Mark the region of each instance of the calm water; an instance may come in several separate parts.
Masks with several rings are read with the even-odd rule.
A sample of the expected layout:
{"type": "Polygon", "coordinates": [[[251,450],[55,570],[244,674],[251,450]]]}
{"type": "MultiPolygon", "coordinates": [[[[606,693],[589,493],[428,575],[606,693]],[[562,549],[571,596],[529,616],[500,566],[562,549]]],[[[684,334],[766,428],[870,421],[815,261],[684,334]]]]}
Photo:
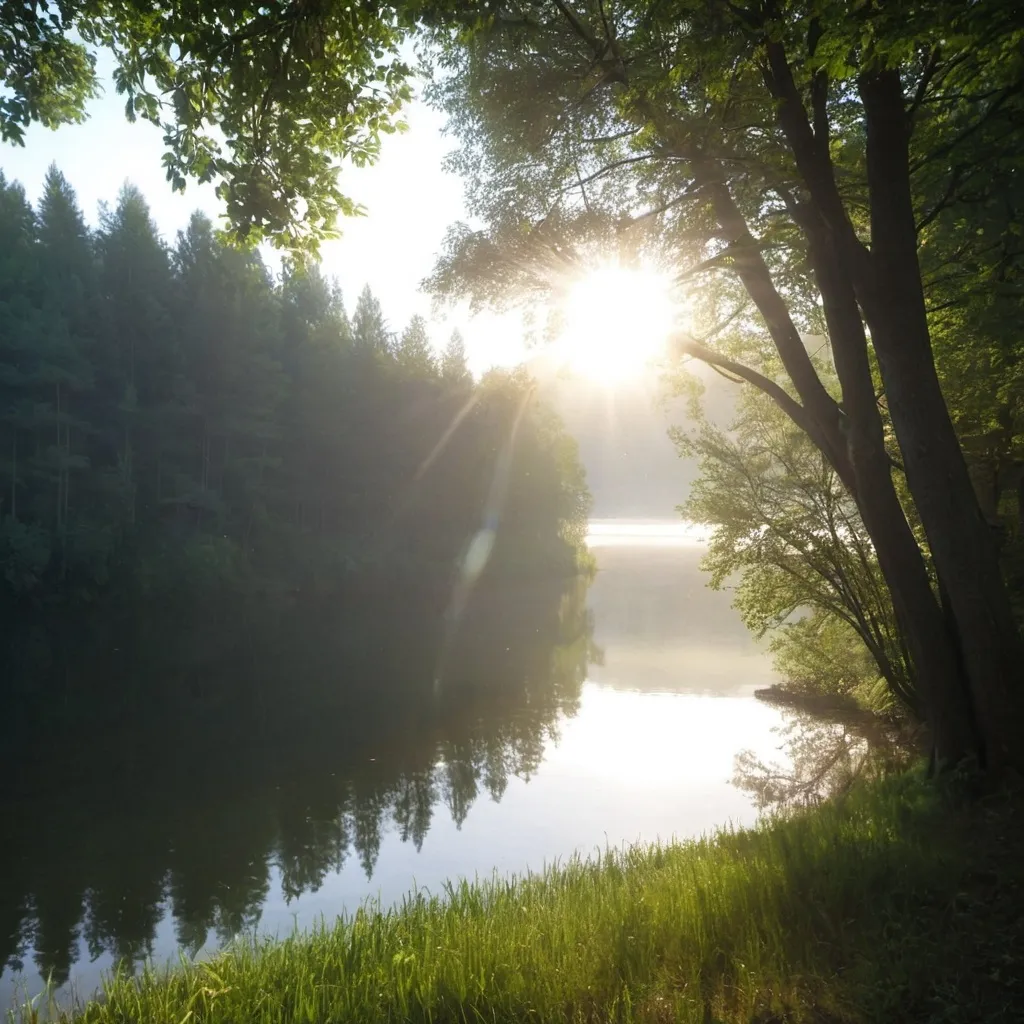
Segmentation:
{"type": "MultiPolygon", "coordinates": [[[[436,890],[446,878],[524,871],[610,845],[699,834],[720,825],[750,823],[757,817],[748,797],[730,784],[734,757],[743,747],[776,757],[778,712],[754,700],[752,692],[772,681],[770,666],[729,607],[729,595],[708,591],[697,566],[703,550],[697,533],[677,524],[596,522],[590,532],[600,571],[578,610],[569,597],[558,604],[559,633],[531,617],[538,600],[527,585],[501,596],[497,607],[436,659],[430,701],[392,699],[347,712],[291,745],[257,730],[243,750],[226,736],[215,754],[148,750],[109,756],[104,748],[54,777],[45,769],[27,769],[0,804],[8,838],[0,855],[0,1004],[39,988],[46,973],[83,995],[118,958],[167,960],[181,945],[196,955],[253,930],[279,935],[354,908],[370,896],[389,904],[417,885],[436,890]]],[[[392,674],[402,651],[415,659],[416,645],[385,636],[353,671],[392,674]]]]}

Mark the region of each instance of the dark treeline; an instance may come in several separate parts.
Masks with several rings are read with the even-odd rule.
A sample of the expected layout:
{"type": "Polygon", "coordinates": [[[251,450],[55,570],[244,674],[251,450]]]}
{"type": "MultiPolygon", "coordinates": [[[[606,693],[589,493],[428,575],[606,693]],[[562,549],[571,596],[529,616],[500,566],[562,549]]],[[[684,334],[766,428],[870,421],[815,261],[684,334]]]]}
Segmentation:
{"type": "MultiPolygon", "coordinates": [[[[167,546],[174,546],[175,572],[187,575],[250,571],[259,578],[300,586],[357,562],[396,554],[449,561],[479,523],[497,455],[507,439],[529,383],[513,375],[496,373],[474,388],[457,335],[439,361],[434,359],[423,321],[416,317],[399,337],[390,332],[378,302],[364,289],[349,321],[339,292],[313,270],[273,280],[257,255],[221,247],[209,222],[197,214],[170,250],[159,238],[141,194],[127,186],[94,234],[87,230],[66,180],[51,168],[38,210],[32,211],[19,185],[0,188],[0,409],[4,580],[8,594],[32,596],[58,588],[74,596],[102,588],[127,560],[145,581],[167,546]],[[428,472],[417,474],[458,413],[472,396],[478,402],[428,472]]],[[[583,485],[569,445],[535,409],[517,438],[522,470],[504,508],[504,530],[537,538],[568,538],[585,510],[583,485]]]]}
{"type": "Polygon", "coordinates": [[[421,317],[394,334],[368,287],[348,318],[339,291],[315,270],[286,269],[276,281],[255,253],[222,246],[209,221],[197,214],[170,248],[159,238],[142,195],[127,185],[93,232],[87,228],[66,179],[52,167],[35,210],[18,184],[0,183],[0,611],[9,623],[31,617],[31,627],[5,630],[5,657],[14,658],[17,686],[61,692],[81,642],[108,629],[111,602],[138,611],[140,599],[217,632],[239,607],[282,610],[359,586],[409,585],[436,590],[440,603],[451,598],[473,538],[470,583],[488,558],[488,572],[574,573],[589,500],[573,443],[538,401],[525,374],[494,371],[474,383],[457,333],[441,356],[435,357],[421,317]],[[40,612],[65,624],[31,643],[40,612]]]}
{"type": "Polygon", "coordinates": [[[350,861],[370,878],[386,831],[420,848],[437,813],[461,825],[478,797],[500,800],[511,777],[531,775],[561,714],[575,711],[592,647],[584,584],[542,579],[477,593],[455,634],[418,602],[365,602],[340,628],[335,609],[304,617],[303,631],[283,626],[199,674],[187,635],[149,625],[149,641],[133,653],[99,650],[78,660],[72,683],[84,687],[121,686],[112,676],[148,681],[150,692],[163,693],[198,682],[227,694],[255,689],[278,699],[266,708],[225,717],[209,714],[211,693],[194,695],[187,734],[152,703],[130,723],[107,719],[3,751],[5,841],[0,856],[0,971],[31,966],[60,984],[67,979],[82,940],[90,958],[106,954],[136,963],[152,951],[157,925],[169,913],[179,942],[188,952],[229,939],[256,926],[276,869],[286,899],[311,891],[350,861]],[[312,694],[331,714],[310,715],[312,694]],[[131,828],[124,828],[125,808],[131,808],[131,828]]]}

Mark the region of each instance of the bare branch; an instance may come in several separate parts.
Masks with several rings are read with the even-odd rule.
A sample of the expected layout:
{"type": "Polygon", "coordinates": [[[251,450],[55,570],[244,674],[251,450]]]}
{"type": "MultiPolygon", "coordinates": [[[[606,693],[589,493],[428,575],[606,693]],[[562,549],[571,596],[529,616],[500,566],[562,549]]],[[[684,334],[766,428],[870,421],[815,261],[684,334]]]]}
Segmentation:
{"type": "Polygon", "coordinates": [[[966,171],[965,165],[957,165],[953,170],[943,195],[922,218],[916,225],[916,230],[918,234],[936,219],[939,215],[956,197],[957,188],[962,181],[966,171]]]}
{"type": "Polygon", "coordinates": [[[701,190],[700,186],[695,186],[659,206],[625,219],[624,228],[634,225],[645,219],[657,216],[685,202],[699,197],[701,190]]]}
{"type": "Polygon", "coordinates": [[[864,274],[868,269],[869,253],[857,237],[838,187],[830,154],[827,134],[819,138],[812,129],[795,81],[783,44],[770,40],[766,46],[767,63],[762,68],[762,74],[769,91],[780,101],[778,119],[801,176],[822,216],[852,261],[852,268],[864,274]]]}
{"type": "Polygon", "coordinates": [[[673,156],[654,153],[649,153],[618,160],[608,164],[584,178],[580,179],[572,186],[562,191],[569,191],[577,186],[581,187],[603,177],[617,169],[649,160],[661,160],[675,161],[679,159],[673,156]]]}
{"type": "Polygon", "coordinates": [[[676,275],[674,281],[678,284],[682,284],[704,273],[718,269],[735,258],[737,247],[733,245],[729,245],[717,254],[676,275]]]}
{"type": "MultiPolygon", "coordinates": [[[[810,90],[814,137],[826,159],[828,159],[828,151],[830,128],[827,106],[829,79],[824,69],[820,69],[813,74],[810,90]]],[[[820,19],[816,17],[811,20],[808,32],[808,55],[813,58],[823,33],[820,19]]]]}
{"type": "Polygon", "coordinates": [[[638,128],[630,128],[628,129],[605,136],[587,137],[580,138],[580,142],[587,145],[598,144],[617,141],[637,134],[641,130],[638,128]]]}
{"type": "Polygon", "coordinates": [[[744,303],[739,306],[723,320],[714,325],[709,331],[705,333],[699,338],[693,338],[698,344],[705,344],[710,340],[718,335],[727,328],[748,309],[747,303],[744,303]]]}
{"type": "Polygon", "coordinates": [[[578,36],[586,42],[598,60],[603,60],[608,50],[607,45],[602,45],[600,40],[588,27],[572,7],[564,0],[554,0],[555,5],[564,16],[578,36]]]}
{"type": "Polygon", "coordinates": [[[913,122],[920,107],[923,102],[927,89],[939,67],[939,59],[941,48],[937,46],[930,53],[914,96],[907,111],[908,123],[912,130],[913,122]]]}
{"type": "Polygon", "coordinates": [[[724,379],[732,383],[740,385],[744,383],[743,379],[735,376],[727,372],[717,365],[711,363],[707,364],[713,371],[724,379]]]}

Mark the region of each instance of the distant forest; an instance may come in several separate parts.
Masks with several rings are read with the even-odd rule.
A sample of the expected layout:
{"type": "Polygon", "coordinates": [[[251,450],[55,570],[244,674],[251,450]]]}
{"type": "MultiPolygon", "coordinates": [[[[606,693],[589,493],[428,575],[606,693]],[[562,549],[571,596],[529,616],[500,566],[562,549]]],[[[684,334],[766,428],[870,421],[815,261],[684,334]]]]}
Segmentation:
{"type": "Polygon", "coordinates": [[[65,177],[52,167],[36,210],[19,184],[0,183],[0,601],[74,603],[126,585],[145,595],[212,587],[247,593],[329,592],[359,571],[452,569],[463,547],[490,515],[499,537],[493,556],[517,567],[572,571],[589,501],[574,446],[555,418],[533,399],[533,383],[522,374],[495,371],[473,382],[458,333],[437,358],[419,316],[396,334],[367,286],[348,318],[340,291],[316,270],[288,267],[276,281],[256,254],[223,246],[209,221],[198,213],[170,247],[159,237],[141,193],[127,185],[93,232],[87,228],[65,177]]]}
{"type": "MultiPolygon", "coordinates": [[[[132,708],[152,715],[155,701],[228,715],[293,701],[298,682],[283,672],[275,695],[244,680],[222,684],[240,651],[263,637],[300,637],[314,610],[333,629],[364,630],[369,607],[390,618],[396,601],[440,642],[462,614],[471,588],[519,578],[565,579],[580,569],[590,499],[575,446],[524,371],[493,371],[473,380],[458,333],[436,354],[421,317],[394,333],[369,288],[363,290],[349,319],[339,289],[312,267],[287,266],[276,279],[254,253],[221,244],[211,223],[198,213],[170,247],[160,238],[141,193],[127,185],[93,231],[87,227],[66,178],[52,167],[35,210],[20,185],[0,180],[0,616],[0,705],[7,735],[33,722],[50,726],[60,717],[70,728],[132,708]]],[[[345,692],[369,691],[380,684],[374,672],[346,677],[345,692]]],[[[306,709],[328,695],[306,691],[306,709]]],[[[432,664],[424,666],[422,685],[430,688],[432,664]]]]}

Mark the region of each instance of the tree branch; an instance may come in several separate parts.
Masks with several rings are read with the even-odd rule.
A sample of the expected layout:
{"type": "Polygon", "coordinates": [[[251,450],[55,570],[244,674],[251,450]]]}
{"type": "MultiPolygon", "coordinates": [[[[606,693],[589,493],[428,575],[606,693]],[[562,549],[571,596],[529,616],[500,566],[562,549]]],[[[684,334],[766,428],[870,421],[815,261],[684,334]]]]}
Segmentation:
{"type": "Polygon", "coordinates": [[[964,165],[957,165],[953,170],[946,188],[942,196],[914,227],[918,234],[926,227],[934,221],[956,196],[956,191],[966,172],[964,165]]]}
{"type": "Polygon", "coordinates": [[[655,160],[660,159],[672,161],[677,160],[677,157],[654,153],[649,153],[621,159],[608,164],[584,178],[578,180],[571,186],[562,190],[570,192],[572,188],[584,186],[624,166],[628,166],[648,160],[655,160]]]}
{"type": "Polygon", "coordinates": [[[769,90],[779,102],[779,121],[801,175],[822,218],[845,253],[862,276],[869,272],[869,253],[856,235],[838,188],[828,146],[828,137],[816,138],[795,82],[783,44],[770,40],[766,45],[768,64],[762,67],[762,74],[769,90]]]}
{"type": "Polygon", "coordinates": [[[815,429],[812,419],[804,408],[793,397],[774,381],[753,369],[717,353],[691,338],[685,339],[679,338],[677,342],[679,351],[712,366],[726,371],[754,386],[770,397],[790,418],[799,427],[813,437],[815,429]]]}
{"type": "Polygon", "coordinates": [[[659,215],[682,203],[699,197],[700,191],[700,186],[694,186],[693,188],[686,190],[674,198],[658,206],[629,218],[624,219],[624,228],[634,225],[645,219],[659,215]]]}
{"type": "Polygon", "coordinates": [[[927,89],[937,70],[941,48],[937,45],[930,53],[913,98],[907,112],[908,124],[911,130],[917,113],[924,100],[927,89]]]}
{"type": "Polygon", "coordinates": [[[634,127],[605,136],[587,137],[583,137],[579,140],[582,144],[591,145],[617,141],[635,135],[641,130],[634,127]]]}
{"type": "Polygon", "coordinates": [[[555,5],[563,15],[577,34],[591,49],[595,57],[599,60],[603,60],[608,50],[608,46],[602,46],[600,40],[587,26],[571,6],[563,0],[554,0],[555,5]]]}
{"type": "Polygon", "coordinates": [[[841,457],[839,449],[846,445],[830,427],[839,423],[838,406],[822,384],[790,315],[788,307],[777,287],[744,218],[727,186],[706,169],[701,169],[697,180],[704,180],[717,218],[730,243],[735,259],[736,271],[746,290],[763,318],[785,368],[797,392],[821,428],[812,436],[832,461],[841,457]]]}
{"type": "MultiPolygon", "coordinates": [[[[822,154],[828,160],[828,144],[830,129],[827,106],[829,78],[824,69],[820,69],[812,75],[810,90],[814,137],[822,154]]],[[[808,55],[813,58],[823,32],[819,18],[815,17],[811,21],[808,31],[808,55]]]]}

